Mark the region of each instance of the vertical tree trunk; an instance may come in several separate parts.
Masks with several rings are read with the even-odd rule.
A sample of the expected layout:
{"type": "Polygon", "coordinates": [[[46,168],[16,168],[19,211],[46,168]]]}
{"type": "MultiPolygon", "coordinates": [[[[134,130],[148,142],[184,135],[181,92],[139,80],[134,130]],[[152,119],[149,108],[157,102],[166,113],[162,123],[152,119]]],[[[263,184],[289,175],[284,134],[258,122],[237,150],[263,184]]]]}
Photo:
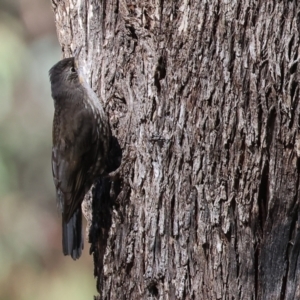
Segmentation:
{"type": "Polygon", "coordinates": [[[84,1],[52,0],[54,9],[59,40],[65,56],[69,56],[77,46],[83,45],[82,63],[88,80],[99,96],[109,116],[112,130],[122,149],[122,162],[118,176],[110,185],[110,194],[95,204],[91,239],[95,260],[95,274],[98,279],[99,299],[300,299],[299,221],[299,179],[300,161],[299,76],[298,55],[299,51],[300,5],[295,1],[258,0],[228,1],[215,0],[207,1],[186,0],[170,1],[88,0],[84,1]]]}

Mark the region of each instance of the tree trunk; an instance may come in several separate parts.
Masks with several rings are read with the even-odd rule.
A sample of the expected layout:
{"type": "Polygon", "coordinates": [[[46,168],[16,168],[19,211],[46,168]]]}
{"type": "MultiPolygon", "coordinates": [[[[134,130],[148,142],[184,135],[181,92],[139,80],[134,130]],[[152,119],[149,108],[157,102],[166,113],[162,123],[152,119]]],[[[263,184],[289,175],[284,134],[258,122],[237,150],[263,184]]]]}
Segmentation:
{"type": "Polygon", "coordinates": [[[178,0],[169,1],[89,0],[85,1],[53,0],[58,36],[65,56],[70,56],[77,46],[83,45],[81,60],[88,81],[99,96],[109,117],[113,133],[122,150],[122,162],[114,180],[102,182],[96,190],[90,239],[95,260],[95,272],[99,294],[98,299],[300,299],[300,263],[298,259],[300,243],[299,194],[300,153],[299,116],[299,67],[298,63],[300,20],[300,5],[295,1],[264,1],[178,0]]]}

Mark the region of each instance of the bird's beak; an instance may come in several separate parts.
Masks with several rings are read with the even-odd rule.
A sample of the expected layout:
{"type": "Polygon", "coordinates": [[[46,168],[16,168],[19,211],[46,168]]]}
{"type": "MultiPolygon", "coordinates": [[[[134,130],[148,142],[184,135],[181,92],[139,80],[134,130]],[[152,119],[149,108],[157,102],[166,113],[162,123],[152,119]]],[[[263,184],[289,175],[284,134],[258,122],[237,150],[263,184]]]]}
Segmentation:
{"type": "Polygon", "coordinates": [[[74,56],[75,66],[77,70],[78,68],[79,65],[78,64],[79,55],[81,51],[82,47],[83,46],[79,46],[75,51],[74,56]]]}
{"type": "Polygon", "coordinates": [[[79,69],[79,55],[81,51],[82,47],[83,46],[79,46],[75,51],[74,55],[74,59],[75,67],[77,71],[79,80],[81,84],[84,84],[84,78],[83,78],[81,73],[79,69]]]}

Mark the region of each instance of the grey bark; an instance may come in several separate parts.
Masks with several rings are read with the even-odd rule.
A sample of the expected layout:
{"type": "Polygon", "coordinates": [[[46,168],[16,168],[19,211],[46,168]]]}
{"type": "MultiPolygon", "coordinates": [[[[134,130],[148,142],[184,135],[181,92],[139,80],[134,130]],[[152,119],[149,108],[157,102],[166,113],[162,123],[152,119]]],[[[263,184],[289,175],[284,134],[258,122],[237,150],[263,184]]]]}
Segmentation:
{"type": "Polygon", "coordinates": [[[95,273],[97,277],[98,299],[300,299],[300,263],[298,259],[300,243],[299,196],[300,151],[299,118],[299,53],[300,5],[295,1],[255,0],[229,1],[214,0],[208,1],[185,0],[171,1],[88,0],[84,1],[52,0],[59,39],[64,56],[70,56],[77,46],[83,45],[82,64],[85,68],[86,78],[97,93],[108,114],[113,133],[122,149],[122,164],[114,181],[100,184],[99,200],[94,206],[94,218],[90,236],[95,260],[95,273]]]}

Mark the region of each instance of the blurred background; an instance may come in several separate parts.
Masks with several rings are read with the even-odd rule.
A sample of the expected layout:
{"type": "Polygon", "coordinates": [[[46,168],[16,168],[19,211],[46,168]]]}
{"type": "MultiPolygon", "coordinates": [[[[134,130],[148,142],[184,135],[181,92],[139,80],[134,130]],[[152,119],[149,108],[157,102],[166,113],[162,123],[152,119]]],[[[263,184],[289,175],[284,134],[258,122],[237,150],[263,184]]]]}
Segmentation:
{"type": "Polygon", "coordinates": [[[50,164],[51,150],[51,132],[53,113],[53,103],[50,93],[48,71],[61,57],[60,47],[57,40],[53,13],[50,0],[0,0],[0,162],[0,300],[71,299],[92,299],[96,292],[92,258],[89,254],[89,244],[85,243],[84,255],[75,263],[70,257],[64,257],[61,248],[61,219],[56,207],[55,193],[50,164]]]}

